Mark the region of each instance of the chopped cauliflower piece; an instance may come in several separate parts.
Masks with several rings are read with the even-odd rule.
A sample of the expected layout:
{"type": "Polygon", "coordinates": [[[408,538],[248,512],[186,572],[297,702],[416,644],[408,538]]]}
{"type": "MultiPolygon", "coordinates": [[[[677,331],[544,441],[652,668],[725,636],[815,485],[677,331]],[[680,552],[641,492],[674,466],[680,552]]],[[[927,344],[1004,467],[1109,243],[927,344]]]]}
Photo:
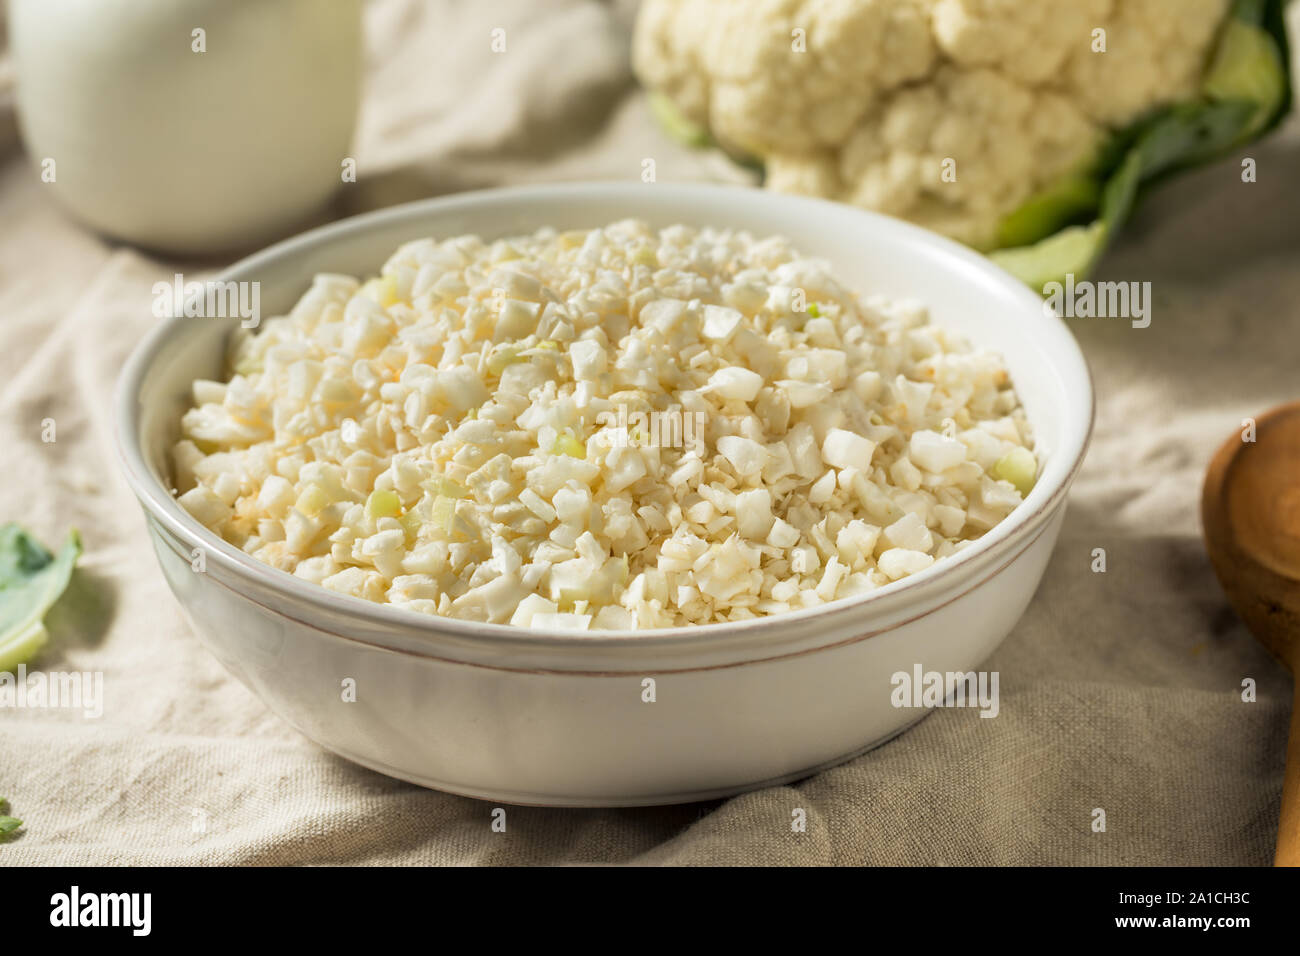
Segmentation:
{"type": "Polygon", "coordinates": [[[929,430],[917,430],[911,437],[909,444],[910,458],[912,462],[933,473],[941,473],[960,464],[966,460],[966,447],[960,441],[929,430]]]}
{"type": "Polygon", "coordinates": [[[879,557],[878,564],[879,570],[891,580],[897,580],[907,575],[914,574],[931,566],[936,558],[924,552],[900,548],[892,548],[883,552],[879,557]]]}
{"type": "Polygon", "coordinates": [[[840,428],[830,429],[822,446],[822,457],[827,464],[839,468],[855,468],[860,471],[869,470],[876,444],[868,438],[840,428]]]}

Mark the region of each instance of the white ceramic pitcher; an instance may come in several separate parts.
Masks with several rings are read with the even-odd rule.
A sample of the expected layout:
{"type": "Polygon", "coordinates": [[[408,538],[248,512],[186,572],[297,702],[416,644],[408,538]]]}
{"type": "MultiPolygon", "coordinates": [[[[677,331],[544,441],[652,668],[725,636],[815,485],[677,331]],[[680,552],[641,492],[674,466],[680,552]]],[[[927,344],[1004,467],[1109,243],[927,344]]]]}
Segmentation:
{"type": "Polygon", "coordinates": [[[102,232],[151,248],[182,254],[215,254],[276,237],[324,204],[340,182],[355,123],[361,75],[361,0],[9,0],[11,41],[16,67],[20,127],[30,155],[52,192],[79,218],[102,232]]]}

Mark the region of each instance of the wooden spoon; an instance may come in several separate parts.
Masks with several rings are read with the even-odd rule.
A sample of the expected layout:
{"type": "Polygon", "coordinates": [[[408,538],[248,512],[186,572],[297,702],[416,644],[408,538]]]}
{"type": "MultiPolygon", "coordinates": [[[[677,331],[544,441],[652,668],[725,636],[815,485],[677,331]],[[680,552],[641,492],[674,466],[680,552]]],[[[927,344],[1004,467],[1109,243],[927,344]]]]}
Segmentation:
{"type": "MultiPolygon", "coordinates": [[[[1209,465],[1202,496],[1202,519],[1207,549],[1214,569],[1233,606],[1253,635],[1300,679],[1300,401],[1272,409],[1256,419],[1255,441],[1248,441],[1245,427],[1222,444],[1209,465]]],[[[1300,682],[1298,678],[1291,721],[1275,865],[1300,866],[1300,682]]]]}

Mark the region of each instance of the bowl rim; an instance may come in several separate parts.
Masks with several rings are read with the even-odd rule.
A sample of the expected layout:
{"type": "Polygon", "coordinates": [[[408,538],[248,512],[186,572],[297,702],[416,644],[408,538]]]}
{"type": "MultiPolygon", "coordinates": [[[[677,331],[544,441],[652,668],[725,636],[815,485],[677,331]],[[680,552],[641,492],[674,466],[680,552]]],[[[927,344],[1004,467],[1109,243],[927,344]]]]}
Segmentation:
{"type": "MultiPolygon", "coordinates": [[[[924,605],[936,610],[959,583],[977,575],[981,584],[1025,548],[1060,505],[1083,464],[1095,422],[1095,391],[1086,359],[1064,320],[1044,308],[1040,296],[974,250],[903,220],[822,199],[776,194],[749,187],[698,183],[655,184],[656,195],[674,194],[681,200],[715,198],[726,192],[745,192],[744,201],[788,207],[791,215],[816,213],[860,217],[873,229],[891,231],[966,270],[974,270],[1042,317],[1033,331],[1045,340],[1056,366],[1086,390],[1063,416],[1062,439],[1053,454],[1069,460],[1054,482],[1039,481],[1023,504],[969,546],[922,571],[863,594],[822,605],[741,621],[634,630],[570,630],[483,623],[425,614],[331,591],[265,564],[230,544],[192,518],[153,474],[142,450],[137,397],[143,380],[163,347],[195,324],[181,315],[160,320],[132,351],[119,374],[113,400],[114,442],[127,482],[151,520],[236,579],[285,596],[327,615],[341,615],[375,627],[428,637],[431,652],[439,636],[493,643],[503,650],[592,649],[635,646],[641,649],[720,646],[805,633],[814,619],[824,632],[852,617],[869,634],[884,633],[872,621],[901,612],[911,620],[924,605]]],[[[348,237],[442,213],[471,212],[477,206],[509,203],[620,200],[649,188],[640,182],[562,183],[483,189],[396,205],[335,221],[283,240],[243,258],[213,276],[212,281],[237,280],[277,262],[348,237]]],[[[351,639],[393,650],[392,644],[347,636],[351,639]]]]}

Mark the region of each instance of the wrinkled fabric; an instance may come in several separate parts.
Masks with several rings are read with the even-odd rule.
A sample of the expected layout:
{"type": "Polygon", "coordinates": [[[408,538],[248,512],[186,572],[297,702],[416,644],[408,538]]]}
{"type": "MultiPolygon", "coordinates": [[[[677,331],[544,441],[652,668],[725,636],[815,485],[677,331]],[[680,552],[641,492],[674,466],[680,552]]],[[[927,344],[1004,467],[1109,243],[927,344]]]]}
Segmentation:
{"type": "MultiPolygon", "coordinates": [[[[93,236],[54,204],[16,138],[9,65],[0,66],[0,521],[18,519],[52,546],[74,525],[87,546],[71,589],[46,620],[53,639],[35,667],[104,673],[103,716],[64,710],[0,709],[0,793],[26,825],[0,847],[1,864],[1267,864],[1272,858],[1292,686],[1290,675],[1259,647],[1229,609],[1203,551],[1197,510],[1204,467],[1218,444],[1249,416],[1300,393],[1300,129],[1294,119],[1279,136],[1160,190],[1105,262],[1100,278],[1151,281],[1155,304],[1149,329],[1106,318],[1072,322],[1097,380],[1097,433],[1047,574],[1025,616],[985,666],[1001,674],[1000,716],[981,720],[975,710],[938,710],[903,736],[851,762],[796,784],[706,804],[615,811],[509,808],[505,833],[492,831],[493,805],[421,789],[359,768],[320,749],[283,724],[197,644],[156,567],[139,510],[120,476],[113,448],[110,391],[127,354],[151,325],[151,287],[182,267],[93,236]],[[1258,183],[1240,182],[1241,156],[1257,159],[1258,183]],[[1106,551],[1106,572],[1093,572],[1096,548],[1106,551]],[[1243,701],[1245,679],[1257,685],[1257,700],[1243,701]],[[790,826],[800,808],[807,817],[803,833],[790,826]],[[56,423],[55,441],[42,440],[46,420],[56,423]]],[[[340,191],[335,216],[452,191],[507,183],[640,178],[643,159],[654,158],[659,180],[748,181],[722,158],[678,148],[657,131],[627,66],[630,6],[560,0],[482,4],[376,0],[367,9],[367,81],[356,146],[360,181],[340,191]],[[490,29],[507,28],[507,53],[485,54],[490,29]]]]}

